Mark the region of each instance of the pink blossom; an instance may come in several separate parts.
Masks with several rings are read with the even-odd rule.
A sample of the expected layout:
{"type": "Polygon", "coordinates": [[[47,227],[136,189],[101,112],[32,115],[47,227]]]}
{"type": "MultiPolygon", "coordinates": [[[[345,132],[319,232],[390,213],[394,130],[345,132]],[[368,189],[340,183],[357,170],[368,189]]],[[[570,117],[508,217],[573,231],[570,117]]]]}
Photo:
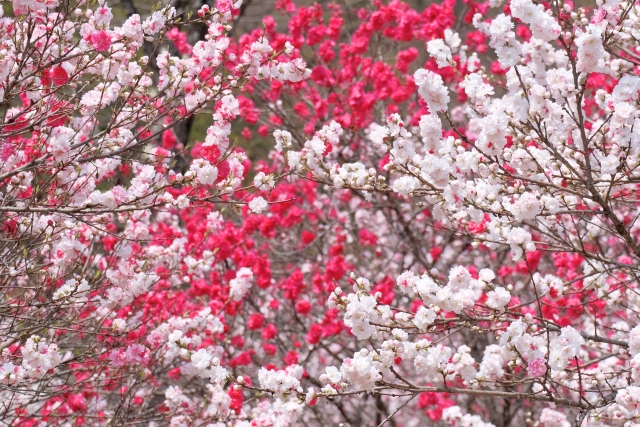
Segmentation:
{"type": "Polygon", "coordinates": [[[541,377],[546,373],[547,369],[545,360],[542,358],[536,358],[528,363],[527,372],[533,377],[541,377]]]}
{"type": "Polygon", "coordinates": [[[98,51],[108,51],[111,45],[112,41],[111,37],[107,31],[101,30],[100,32],[92,33],[89,37],[90,42],[93,47],[98,51]]]}

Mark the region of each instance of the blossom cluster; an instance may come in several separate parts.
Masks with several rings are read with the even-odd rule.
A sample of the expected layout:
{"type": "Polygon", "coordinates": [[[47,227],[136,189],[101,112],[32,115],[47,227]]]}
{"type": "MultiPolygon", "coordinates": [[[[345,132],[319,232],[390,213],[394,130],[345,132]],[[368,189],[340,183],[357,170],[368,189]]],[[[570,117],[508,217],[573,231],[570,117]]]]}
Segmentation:
{"type": "Polygon", "coordinates": [[[0,19],[0,161],[0,396],[7,425],[206,425],[215,427],[360,425],[543,426],[634,426],[640,416],[640,340],[638,284],[639,89],[640,6],[633,2],[600,1],[590,10],[568,1],[465,1],[462,15],[454,0],[444,0],[418,10],[399,0],[376,2],[354,9],[278,1],[275,7],[288,17],[286,31],[268,16],[260,27],[239,35],[231,30],[242,13],[241,1],[222,0],[193,12],[160,6],[146,18],[134,13],[120,21],[108,3],[13,0],[13,15],[0,19]],[[210,124],[194,142],[189,127],[205,115],[210,124]],[[259,143],[274,147],[260,160],[251,151],[259,143]]]}

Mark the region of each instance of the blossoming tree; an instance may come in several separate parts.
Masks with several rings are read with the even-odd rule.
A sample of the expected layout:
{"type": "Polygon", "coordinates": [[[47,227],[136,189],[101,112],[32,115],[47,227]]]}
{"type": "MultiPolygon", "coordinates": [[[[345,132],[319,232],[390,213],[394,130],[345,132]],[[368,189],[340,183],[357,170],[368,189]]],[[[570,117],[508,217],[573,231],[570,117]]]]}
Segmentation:
{"type": "Polygon", "coordinates": [[[640,302],[638,298],[640,133],[637,125],[640,8],[635,2],[601,1],[587,11],[567,1],[441,2],[418,11],[399,1],[377,2],[358,10],[277,3],[289,16],[286,33],[267,18],[264,27],[232,39],[229,35],[241,2],[222,1],[191,14],[158,7],[147,19],[134,15],[117,27],[107,3],[14,0],[12,16],[0,19],[0,98],[4,114],[0,130],[0,418],[6,425],[344,426],[418,426],[430,422],[454,426],[631,426],[640,424],[640,302]],[[179,141],[172,129],[197,113],[213,116],[203,142],[179,141]],[[235,139],[238,131],[251,144],[254,130],[276,143],[268,158],[253,166],[235,139]],[[209,28],[205,38],[190,46],[182,29],[198,24],[209,28]]]}

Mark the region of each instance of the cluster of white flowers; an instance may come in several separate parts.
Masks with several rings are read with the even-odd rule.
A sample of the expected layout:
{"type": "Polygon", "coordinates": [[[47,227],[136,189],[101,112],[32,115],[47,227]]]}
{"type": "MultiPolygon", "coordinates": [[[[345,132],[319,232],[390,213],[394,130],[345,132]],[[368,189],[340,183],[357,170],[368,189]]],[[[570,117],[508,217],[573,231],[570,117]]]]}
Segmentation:
{"type": "Polygon", "coordinates": [[[152,348],[160,348],[159,356],[167,365],[178,359],[191,361],[181,366],[181,370],[185,375],[209,378],[214,384],[223,384],[226,379],[227,371],[220,366],[221,348],[208,347],[200,348],[196,351],[190,351],[188,347],[197,348],[202,345],[202,337],[192,332],[204,330],[214,334],[224,331],[224,326],[220,320],[212,314],[210,308],[205,308],[192,317],[172,317],[152,331],[147,338],[147,344],[152,348]]]}
{"type": "Polygon", "coordinates": [[[64,285],[54,292],[53,299],[56,300],[67,300],[70,302],[79,303],[86,302],[88,298],[89,285],[86,279],[82,279],[79,283],[77,279],[71,279],[66,281],[64,285]]]}
{"type": "Polygon", "coordinates": [[[298,82],[308,78],[312,71],[306,68],[306,64],[301,58],[297,58],[288,62],[273,62],[266,66],[261,67],[257,75],[260,78],[268,79],[269,78],[276,79],[282,81],[298,82]]]}
{"type": "Polygon", "coordinates": [[[263,172],[258,172],[254,178],[254,184],[255,188],[259,190],[266,191],[273,189],[275,185],[275,177],[271,174],[267,175],[263,172]]]}
{"type": "Polygon", "coordinates": [[[353,334],[359,339],[367,339],[373,335],[376,335],[376,329],[370,322],[382,321],[381,316],[378,310],[378,305],[376,299],[372,296],[352,293],[347,296],[346,312],[344,317],[346,326],[350,328],[353,334]]]}
{"type": "MultiPolygon", "coordinates": [[[[562,371],[577,357],[581,356],[581,349],[585,342],[580,333],[570,326],[564,327],[559,333],[555,332],[550,332],[551,339],[548,348],[546,342],[546,337],[540,335],[527,333],[527,330],[536,331],[537,327],[529,327],[527,322],[531,322],[531,315],[526,315],[524,321],[520,319],[512,323],[501,336],[500,342],[507,350],[512,349],[517,350],[519,355],[525,362],[534,363],[541,358],[548,358],[548,363],[551,368],[556,371],[562,371]]],[[[513,355],[506,354],[507,359],[513,359],[513,355]]],[[[538,367],[531,368],[530,373],[538,367]]]]}
{"type": "Polygon", "coordinates": [[[481,74],[477,73],[472,73],[467,75],[460,85],[464,90],[470,101],[475,105],[480,107],[489,102],[489,97],[494,94],[494,88],[489,84],[484,82],[481,74]]]}
{"type": "Polygon", "coordinates": [[[490,45],[495,51],[501,66],[506,69],[515,65],[520,59],[522,51],[522,45],[517,39],[513,30],[514,26],[511,17],[501,14],[493,19],[490,25],[480,22],[481,16],[477,13],[474,17],[474,25],[490,37],[490,45]]]}
{"type": "Polygon", "coordinates": [[[19,365],[15,365],[11,362],[4,362],[0,367],[0,383],[13,385],[18,384],[22,381],[25,375],[25,370],[19,365]]]}
{"type": "MultiPolygon", "coordinates": [[[[439,286],[430,275],[424,274],[419,277],[408,271],[397,277],[397,284],[402,292],[411,296],[418,295],[427,307],[433,307],[437,310],[451,311],[458,314],[465,308],[472,307],[480,297],[484,288],[496,277],[492,270],[484,269],[480,272],[480,279],[474,279],[466,268],[458,266],[451,269],[448,283],[444,286],[439,286]]],[[[429,317],[433,316],[433,312],[424,313],[429,317]]]]}
{"type": "Polygon", "coordinates": [[[346,187],[351,188],[360,188],[369,191],[376,187],[377,179],[375,168],[366,168],[363,163],[357,162],[359,163],[348,163],[340,166],[336,165],[330,172],[330,176],[336,188],[342,188],[346,187]]]}
{"type": "Polygon", "coordinates": [[[258,373],[258,376],[261,387],[275,393],[275,395],[281,398],[287,393],[303,391],[300,385],[300,380],[304,371],[302,367],[298,365],[289,365],[283,370],[269,370],[263,367],[258,373]]]}
{"type": "MultiPolygon", "coordinates": [[[[345,309],[345,324],[358,339],[392,337],[374,352],[364,349],[356,353],[353,358],[345,360],[339,372],[334,368],[327,368],[324,378],[326,382],[339,385],[342,381],[357,388],[371,390],[385,373],[389,373],[397,358],[406,361],[413,361],[414,370],[429,382],[449,381],[459,376],[466,384],[473,384],[476,380],[499,379],[503,374],[503,357],[497,357],[494,349],[501,353],[500,346],[490,346],[479,371],[467,345],[460,346],[457,351],[441,344],[434,344],[427,340],[410,341],[408,333],[404,329],[416,328],[421,332],[425,332],[437,322],[442,312],[453,312],[459,315],[466,308],[471,308],[495,278],[495,274],[489,269],[480,270],[479,279],[474,279],[464,267],[458,266],[451,270],[447,285],[441,287],[427,274],[420,276],[407,272],[398,277],[397,284],[402,292],[412,297],[419,296],[425,305],[420,307],[414,315],[407,313],[394,313],[389,306],[379,304],[374,296],[369,294],[371,286],[368,280],[363,278],[355,279],[354,292],[344,297],[340,288],[336,289],[329,298],[329,307],[341,307],[345,309]],[[394,328],[394,325],[401,325],[403,329],[394,328]]],[[[486,305],[501,312],[511,299],[510,292],[500,287],[493,287],[486,305]]]]}
{"type": "Polygon", "coordinates": [[[628,346],[629,344],[629,352],[633,355],[640,354],[640,324],[632,329],[629,333],[628,346]]]}
{"type": "Polygon", "coordinates": [[[491,308],[499,311],[503,311],[511,299],[511,295],[508,290],[500,286],[496,286],[493,290],[487,293],[487,298],[486,305],[491,308]]]}
{"type": "Polygon", "coordinates": [[[604,49],[602,39],[603,31],[600,25],[589,24],[584,30],[580,29],[576,29],[575,42],[578,49],[577,55],[578,59],[577,64],[577,69],[588,73],[595,72],[601,72],[605,70],[604,64],[609,55],[604,49]]]}
{"type": "Polygon", "coordinates": [[[434,57],[439,68],[445,67],[451,65],[449,64],[452,60],[453,62],[451,50],[445,43],[442,39],[433,39],[427,43],[427,50],[432,57],[434,57]]]}
{"type": "Polygon", "coordinates": [[[187,365],[181,370],[187,374],[194,373],[201,377],[210,379],[213,384],[220,385],[224,384],[228,376],[228,372],[225,368],[221,367],[219,358],[215,356],[213,348],[201,348],[190,356],[191,366],[187,365]]]}
{"type": "Polygon", "coordinates": [[[515,199],[514,203],[503,202],[505,209],[512,213],[514,217],[517,221],[533,220],[541,211],[541,207],[540,203],[535,195],[529,192],[526,192],[514,198],[515,199]]]}
{"type": "Polygon", "coordinates": [[[164,403],[168,406],[167,407],[174,410],[184,405],[191,406],[192,402],[183,392],[179,386],[170,386],[164,391],[165,399],[164,403]]]}
{"type": "Polygon", "coordinates": [[[54,159],[61,162],[67,160],[70,154],[70,148],[75,139],[76,131],[70,128],[62,126],[60,126],[53,129],[49,137],[47,151],[52,154],[54,159]]]}
{"type": "Polygon", "coordinates": [[[444,84],[441,76],[428,70],[420,69],[414,73],[415,82],[419,93],[427,104],[432,114],[441,111],[445,111],[450,100],[447,87],[444,84]]]}
{"type": "MultiPolygon", "coordinates": [[[[234,426],[241,427],[265,426],[274,425],[272,426],[293,427],[299,425],[299,419],[302,415],[304,406],[296,399],[288,399],[284,400],[279,398],[272,400],[263,400],[256,406],[252,409],[250,415],[253,420],[241,420],[234,423],[234,426]]],[[[224,427],[223,423],[218,423],[213,427],[224,427]]]]}
{"type": "Polygon", "coordinates": [[[571,423],[567,419],[566,415],[553,409],[549,408],[544,408],[540,415],[539,421],[546,427],[571,427],[571,423]]]}
{"type": "Polygon", "coordinates": [[[573,359],[578,356],[582,345],[584,344],[584,338],[573,328],[569,326],[563,328],[560,335],[555,337],[551,341],[550,345],[549,364],[551,368],[559,371],[564,370],[573,359]]]}
{"type": "Polygon", "coordinates": [[[439,117],[435,114],[431,114],[427,115],[423,115],[420,119],[419,125],[420,131],[425,150],[429,152],[433,151],[436,152],[442,148],[442,141],[441,137],[442,133],[442,123],[439,117]]]}
{"type": "Polygon", "coordinates": [[[510,8],[512,16],[521,20],[523,23],[528,24],[534,38],[546,41],[550,41],[558,38],[561,32],[561,28],[559,24],[553,16],[550,10],[545,10],[543,5],[534,3],[532,0],[512,0],[510,4],[510,8]]]}
{"type": "Polygon", "coordinates": [[[242,267],[236,273],[236,277],[229,282],[230,289],[229,294],[230,298],[237,301],[241,300],[250,290],[252,285],[253,279],[253,273],[250,268],[242,267]]]}
{"type": "Polygon", "coordinates": [[[217,167],[211,164],[205,159],[195,159],[190,166],[190,170],[194,172],[197,179],[200,184],[205,185],[212,185],[215,183],[218,176],[218,171],[217,167]]]}
{"type": "Polygon", "coordinates": [[[515,227],[510,229],[507,235],[506,242],[511,248],[511,252],[513,256],[513,260],[519,260],[523,256],[524,252],[533,252],[535,249],[535,245],[532,241],[532,237],[530,233],[524,229],[519,227],[515,227]]]}
{"type": "Polygon", "coordinates": [[[628,386],[623,389],[618,391],[615,398],[615,401],[622,412],[625,418],[634,418],[640,416],[640,387],[636,386],[628,386]]]}
{"type": "Polygon", "coordinates": [[[283,130],[278,129],[274,131],[273,135],[275,139],[276,143],[275,149],[277,152],[281,152],[285,149],[291,148],[292,144],[292,136],[290,132],[283,130]]]}
{"type": "Polygon", "coordinates": [[[366,349],[362,349],[354,354],[353,358],[348,358],[344,360],[340,369],[340,373],[341,379],[351,385],[356,389],[361,390],[373,390],[377,381],[383,379],[376,365],[379,365],[379,362],[374,362],[375,353],[366,349]]]}
{"type": "Polygon", "coordinates": [[[84,94],[81,99],[81,104],[83,108],[82,113],[88,116],[93,114],[100,109],[109,106],[118,98],[121,85],[115,81],[110,83],[101,83],[92,90],[84,94]]]}
{"type": "Polygon", "coordinates": [[[266,210],[268,206],[267,202],[263,197],[259,196],[254,198],[250,201],[248,205],[250,209],[253,213],[259,214],[266,210]]]}
{"type": "Polygon", "coordinates": [[[465,413],[463,411],[459,406],[452,406],[444,409],[442,415],[444,421],[448,423],[452,426],[459,427],[495,427],[493,424],[485,422],[478,416],[465,413]]]}
{"type": "MultiPolygon", "coordinates": [[[[292,171],[301,172],[306,169],[319,177],[326,178],[331,165],[325,164],[323,157],[329,145],[338,145],[340,136],[344,133],[339,123],[332,121],[329,125],[325,125],[319,131],[315,133],[312,139],[305,142],[304,147],[301,151],[288,151],[286,156],[288,164],[292,171]]],[[[278,146],[286,147],[291,145],[291,135],[285,132],[274,133],[278,146]]]]}
{"type": "MultiPolygon", "coordinates": [[[[112,308],[130,303],[135,298],[147,292],[149,289],[158,279],[157,275],[140,270],[141,262],[122,263],[117,269],[108,269],[105,275],[109,279],[113,286],[108,289],[102,303],[105,307],[112,308]]],[[[130,247],[126,246],[121,249],[125,253],[132,251],[130,247]]]]}
{"type": "MultiPolygon", "coordinates": [[[[56,344],[51,344],[47,345],[46,340],[37,336],[31,336],[21,348],[22,356],[22,367],[24,370],[24,376],[35,378],[43,378],[50,370],[54,369],[61,363],[62,359],[56,344]]],[[[10,366],[6,369],[10,372],[12,370],[10,366]]]]}

